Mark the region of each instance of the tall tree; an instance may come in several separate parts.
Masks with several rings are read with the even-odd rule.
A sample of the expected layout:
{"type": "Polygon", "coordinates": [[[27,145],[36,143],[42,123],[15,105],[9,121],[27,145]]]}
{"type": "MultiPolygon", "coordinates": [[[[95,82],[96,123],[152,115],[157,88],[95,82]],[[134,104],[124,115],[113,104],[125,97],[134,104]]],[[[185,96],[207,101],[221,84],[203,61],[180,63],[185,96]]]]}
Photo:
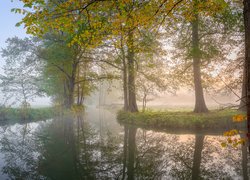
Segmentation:
{"type": "Polygon", "coordinates": [[[28,107],[30,102],[36,97],[42,95],[41,89],[38,82],[41,82],[41,71],[43,64],[37,61],[37,57],[35,54],[36,48],[39,41],[30,39],[29,38],[21,39],[15,37],[7,39],[7,47],[1,50],[2,56],[5,60],[4,73],[1,77],[1,84],[2,90],[10,99],[14,100],[14,97],[18,104],[22,103],[23,107],[28,107]]]}
{"type": "Polygon", "coordinates": [[[61,104],[62,104],[67,108],[71,108],[73,104],[83,105],[83,101],[85,96],[89,95],[94,86],[90,82],[96,79],[98,74],[93,71],[91,71],[93,67],[89,67],[90,63],[89,57],[89,52],[77,45],[69,46],[67,44],[67,36],[63,35],[47,35],[43,41],[43,44],[38,52],[40,60],[44,62],[45,66],[44,65],[43,73],[45,78],[44,83],[45,87],[47,87],[47,93],[51,95],[58,101],[62,100],[61,104]],[[58,91],[58,86],[60,88],[58,91]]]}
{"type": "Polygon", "coordinates": [[[203,89],[202,85],[200,64],[201,64],[199,44],[199,32],[198,28],[199,24],[199,18],[197,6],[198,5],[197,0],[194,0],[193,4],[194,19],[191,23],[192,31],[192,48],[193,68],[194,83],[195,93],[195,105],[194,112],[198,113],[203,112],[208,112],[208,110],[206,106],[204,96],[203,89]]]}
{"type": "Polygon", "coordinates": [[[76,48],[72,48],[68,47],[65,41],[63,36],[57,35],[53,35],[46,41],[45,39],[44,48],[41,48],[39,53],[39,57],[44,61],[46,65],[44,70],[46,71],[44,72],[53,76],[57,76],[58,79],[63,79],[61,88],[64,90],[63,93],[64,101],[63,103],[66,108],[70,108],[74,103],[74,96],[75,86],[76,76],[78,66],[80,59],[78,58],[81,52],[81,51],[76,48]]]}
{"type": "Polygon", "coordinates": [[[195,105],[194,112],[207,112],[208,110],[205,103],[204,96],[204,89],[208,90],[212,90],[216,83],[221,84],[214,89],[222,87],[221,75],[225,76],[225,74],[219,73],[224,68],[218,69],[217,67],[225,61],[229,62],[228,57],[230,49],[236,48],[235,43],[241,40],[231,40],[234,39],[239,39],[241,19],[240,13],[237,9],[222,2],[217,2],[211,3],[195,0],[190,2],[189,9],[180,10],[181,16],[176,15],[178,19],[175,25],[171,25],[174,27],[172,36],[176,34],[176,40],[172,38],[175,47],[177,47],[175,50],[172,62],[176,65],[175,72],[177,79],[179,75],[180,83],[191,86],[191,76],[195,92],[195,105]],[[185,76],[181,75],[185,72],[185,76]]]}
{"type": "MultiPolygon", "coordinates": [[[[245,0],[243,1],[244,7],[243,14],[244,18],[245,36],[245,64],[246,72],[245,70],[246,80],[246,87],[245,85],[246,91],[246,96],[247,114],[247,125],[248,131],[247,135],[249,140],[248,144],[250,141],[250,2],[249,0],[245,0]]],[[[250,149],[250,146],[249,147],[250,149]]]]}

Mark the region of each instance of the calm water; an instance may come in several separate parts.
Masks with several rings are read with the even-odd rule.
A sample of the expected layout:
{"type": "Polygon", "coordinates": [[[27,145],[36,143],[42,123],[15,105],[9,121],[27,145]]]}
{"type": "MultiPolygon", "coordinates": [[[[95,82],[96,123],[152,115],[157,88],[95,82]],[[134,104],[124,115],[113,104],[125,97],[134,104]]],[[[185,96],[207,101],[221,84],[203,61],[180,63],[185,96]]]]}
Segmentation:
{"type": "Polygon", "coordinates": [[[84,179],[88,180],[95,179],[190,179],[244,179],[248,179],[246,151],[246,147],[230,148],[222,148],[220,144],[225,138],[218,135],[209,135],[209,133],[189,134],[163,132],[158,132],[138,128],[131,126],[122,126],[118,124],[115,117],[115,113],[102,109],[88,108],[86,114],[82,117],[72,117],[68,116],[62,119],[49,120],[45,122],[41,122],[0,127],[0,179],[29,179],[33,180],[38,179],[65,180],[84,179]]]}

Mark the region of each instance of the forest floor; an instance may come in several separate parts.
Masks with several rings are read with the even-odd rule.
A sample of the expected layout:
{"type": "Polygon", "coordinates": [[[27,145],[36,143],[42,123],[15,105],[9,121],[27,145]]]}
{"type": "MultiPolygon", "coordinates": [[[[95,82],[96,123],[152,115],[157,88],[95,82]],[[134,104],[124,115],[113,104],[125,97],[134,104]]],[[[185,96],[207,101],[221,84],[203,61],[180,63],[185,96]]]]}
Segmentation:
{"type": "Polygon", "coordinates": [[[241,122],[242,123],[237,122],[233,122],[233,117],[238,114],[243,114],[245,113],[235,110],[231,110],[213,110],[207,113],[194,113],[190,111],[165,111],[151,110],[143,112],[131,113],[123,111],[119,111],[117,115],[117,120],[122,124],[131,124],[146,128],[167,129],[174,129],[197,130],[213,130],[238,128],[243,129],[245,126],[245,121],[241,122]]]}

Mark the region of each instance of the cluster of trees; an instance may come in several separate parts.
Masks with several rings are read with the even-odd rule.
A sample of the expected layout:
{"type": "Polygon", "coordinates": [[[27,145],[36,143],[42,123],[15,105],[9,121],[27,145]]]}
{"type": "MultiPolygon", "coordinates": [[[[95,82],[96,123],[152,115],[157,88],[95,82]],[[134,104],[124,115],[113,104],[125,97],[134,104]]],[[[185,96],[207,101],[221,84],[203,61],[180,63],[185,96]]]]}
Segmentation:
{"type": "MultiPolygon", "coordinates": [[[[8,40],[9,45],[4,52],[6,57],[12,64],[7,65],[6,73],[11,70],[17,60],[19,64],[17,68],[24,67],[22,71],[29,71],[30,66],[37,67],[36,73],[23,72],[26,74],[17,76],[30,78],[27,86],[22,87],[22,80],[16,80],[22,89],[23,102],[35,95],[42,92],[52,96],[55,102],[67,108],[71,108],[74,104],[82,105],[85,97],[96,87],[97,80],[118,78],[122,80],[124,100],[124,109],[131,112],[138,112],[137,99],[141,100],[145,109],[149,95],[155,95],[162,91],[174,92],[178,87],[189,86],[193,87],[195,92],[195,105],[194,112],[208,112],[204,97],[204,89],[210,91],[230,90],[240,86],[249,87],[242,82],[248,83],[247,76],[248,70],[247,62],[242,59],[244,39],[244,21],[248,22],[246,18],[248,10],[245,10],[243,20],[243,4],[239,2],[232,2],[212,0],[205,1],[195,0],[162,1],[148,0],[144,1],[136,0],[120,0],[116,1],[96,0],[69,0],[65,1],[51,0],[47,1],[39,0],[23,0],[24,9],[14,9],[15,12],[25,14],[24,19],[17,25],[24,24],[27,32],[37,38],[21,40],[16,38],[8,40]],[[237,53],[238,57],[234,59],[230,58],[231,51],[237,53]],[[26,53],[25,58],[20,61],[15,56],[23,57],[23,53],[26,53]],[[174,47],[173,51],[169,50],[168,46],[174,47]],[[17,47],[23,42],[22,48],[17,47]],[[240,68],[234,64],[239,64],[240,68]],[[33,86],[39,82],[38,86],[33,86]],[[25,65],[20,64],[24,61],[25,65]]],[[[241,107],[245,107],[247,89],[242,87],[241,107]]],[[[9,75],[2,78],[4,84],[10,82],[9,75]]],[[[245,0],[245,8],[248,7],[245,0]]]]}
{"type": "Polygon", "coordinates": [[[73,104],[82,105],[85,96],[88,95],[95,86],[95,84],[90,82],[101,78],[100,74],[108,78],[108,74],[105,74],[94,69],[96,66],[93,62],[89,60],[91,57],[93,52],[88,51],[88,52],[78,46],[68,46],[66,41],[68,37],[64,35],[46,34],[43,39],[37,38],[29,38],[21,39],[17,37],[7,39],[7,47],[2,50],[2,56],[5,60],[4,73],[1,77],[1,86],[6,98],[15,103],[21,104],[22,109],[26,109],[30,106],[29,104],[36,96],[42,96],[46,94],[52,97],[54,103],[62,105],[66,108],[71,108],[73,104]]]}

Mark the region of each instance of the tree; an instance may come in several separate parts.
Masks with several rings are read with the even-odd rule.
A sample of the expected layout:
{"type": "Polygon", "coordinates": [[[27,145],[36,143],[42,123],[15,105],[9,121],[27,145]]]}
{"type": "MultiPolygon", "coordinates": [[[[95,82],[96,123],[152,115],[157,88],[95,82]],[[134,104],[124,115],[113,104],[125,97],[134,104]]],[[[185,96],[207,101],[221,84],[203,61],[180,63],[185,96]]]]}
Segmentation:
{"type": "Polygon", "coordinates": [[[43,84],[47,93],[53,97],[55,101],[62,105],[66,108],[71,108],[75,103],[80,106],[83,106],[84,97],[88,95],[93,90],[94,86],[92,81],[98,80],[98,73],[93,70],[91,64],[91,53],[87,50],[77,45],[71,46],[67,46],[67,40],[68,36],[65,35],[53,34],[45,36],[42,44],[38,52],[40,61],[44,62],[45,65],[43,70],[44,84],[43,84]]]}
{"type": "MultiPolygon", "coordinates": [[[[195,94],[195,106],[194,111],[197,112],[207,111],[203,93],[204,89],[211,94],[211,90],[218,93],[219,89],[228,89],[228,87],[223,85],[222,78],[227,77],[229,83],[238,83],[234,87],[239,86],[239,81],[232,78],[232,71],[228,71],[237,60],[232,60],[227,56],[234,50],[238,48],[238,43],[241,42],[242,26],[242,19],[241,12],[238,5],[230,4],[226,4],[223,2],[215,2],[211,3],[207,1],[190,1],[188,8],[179,10],[179,14],[175,15],[176,19],[176,23],[172,25],[171,29],[172,31],[171,36],[174,36],[175,38],[170,37],[174,44],[175,48],[173,53],[174,55],[170,64],[176,64],[173,71],[173,75],[180,80],[180,83],[186,86],[194,86],[195,94]],[[230,82],[229,78],[235,80],[230,82]]],[[[236,74],[241,74],[241,70],[237,70],[236,74]]]]}
{"type": "MultiPolygon", "coordinates": [[[[137,54],[138,68],[137,72],[138,70],[136,81],[137,95],[137,99],[142,102],[143,106],[142,107],[143,112],[146,108],[147,104],[148,101],[152,100],[156,97],[162,93],[169,93],[174,94],[177,89],[177,84],[176,86],[174,79],[170,78],[170,73],[168,73],[168,69],[167,65],[166,60],[163,59],[163,57],[166,53],[162,48],[162,43],[157,42],[156,38],[153,43],[152,41],[148,44],[151,44],[152,49],[151,49],[147,51],[142,51],[138,56],[137,54]]],[[[147,45],[147,47],[150,47],[150,45],[147,45]]]]}
{"type": "Polygon", "coordinates": [[[138,38],[142,29],[146,29],[151,32],[155,32],[159,31],[162,24],[165,20],[178,19],[180,16],[173,13],[173,9],[191,22],[193,29],[193,43],[191,53],[193,59],[194,81],[196,92],[196,104],[195,112],[207,111],[205,104],[201,82],[199,42],[198,35],[198,15],[200,11],[206,16],[213,15],[213,12],[222,10],[225,5],[225,1],[188,1],[184,0],[174,1],[156,1],[152,0],[146,1],[124,1],[126,0],[114,1],[97,0],[95,1],[75,1],[75,0],[56,3],[56,1],[48,1],[33,0],[29,1],[23,1],[26,7],[32,8],[31,12],[29,11],[15,8],[15,12],[26,14],[21,23],[24,23],[27,29],[27,32],[37,36],[41,36],[48,32],[53,31],[58,32],[60,31],[71,35],[69,43],[71,45],[77,44],[85,48],[94,48],[106,42],[108,42],[115,36],[122,36],[126,54],[123,58],[123,69],[126,69],[123,74],[124,84],[125,107],[132,112],[138,111],[136,100],[136,89],[135,85],[136,73],[136,62],[137,44],[138,38]]]}
{"type": "MultiPolygon", "coordinates": [[[[245,72],[246,78],[246,87],[245,85],[246,91],[246,96],[247,114],[247,123],[248,131],[247,135],[250,142],[250,35],[250,1],[248,0],[244,0],[243,2],[244,6],[243,13],[244,20],[245,34],[245,68],[246,68],[245,72]]],[[[249,147],[250,149],[250,146],[249,147]]]]}
{"type": "MultiPolygon", "coordinates": [[[[52,37],[48,37],[48,39],[44,41],[44,47],[40,49],[39,56],[45,63],[44,73],[50,76],[56,76],[55,81],[60,82],[57,85],[61,84],[61,88],[63,91],[64,102],[63,103],[66,108],[71,108],[74,102],[74,98],[75,84],[77,74],[77,70],[80,59],[79,57],[81,53],[81,49],[72,47],[72,48],[68,47],[66,43],[65,42],[65,36],[55,35],[50,36],[52,37]]],[[[58,91],[58,87],[56,87],[54,94],[57,95],[56,91],[58,91]]]]}
{"type": "Polygon", "coordinates": [[[161,50],[159,47],[159,41],[160,33],[154,31],[158,28],[151,26],[153,16],[154,18],[154,13],[156,10],[154,5],[154,1],[150,2],[137,2],[121,2],[117,3],[116,9],[117,13],[114,19],[113,24],[116,26],[118,30],[112,31],[114,37],[118,37],[115,42],[115,47],[117,48],[120,61],[123,78],[124,104],[124,109],[133,112],[137,112],[138,110],[136,99],[137,93],[138,93],[136,84],[138,84],[137,77],[141,73],[140,70],[141,62],[149,60],[151,56],[161,53],[156,50],[161,50]],[[146,19],[149,21],[145,24],[146,19]],[[147,13],[145,16],[145,11],[147,13]]]}
{"type": "Polygon", "coordinates": [[[193,4],[194,4],[193,8],[194,16],[194,21],[193,19],[191,23],[192,31],[192,50],[191,52],[193,60],[193,72],[194,78],[195,96],[195,105],[194,112],[198,113],[203,112],[208,112],[208,110],[205,103],[202,85],[201,75],[200,64],[200,58],[199,39],[198,27],[199,23],[199,17],[197,9],[197,2],[198,1],[194,0],[193,4]]]}
{"type": "Polygon", "coordinates": [[[142,16],[143,18],[139,16],[143,12],[140,12],[142,7],[144,8],[147,7],[148,2],[118,2],[116,6],[116,12],[113,23],[118,30],[112,30],[114,36],[118,34],[121,38],[121,43],[120,47],[123,67],[123,79],[124,97],[126,98],[125,103],[125,108],[127,105],[127,110],[131,112],[137,112],[138,110],[136,99],[136,88],[135,84],[136,76],[136,53],[138,53],[138,49],[139,45],[138,40],[140,36],[140,30],[144,28],[140,23],[143,21],[146,16],[142,16]],[[127,48],[125,53],[124,48],[127,48]]]}
{"type": "Polygon", "coordinates": [[[153,1],[136,1],[132,2],[124,1],[89,1],[69,1],[57,3],[53,1],[48,1],[48,2],[32,0],[33,1],[23,1],[26,7],[30,7],[32,11],[17,9],[13,10],[17,12],[26,14],[21,23],[26,24],[27,32],[37,36],[43,36],[45,33],[53,31],[58,32],[60,31],[72,35],[68,44],[73,45],[76,43],[82,47],[87,48],[92,48],[96,47],[104,42],[109,40],[112,35],[116,36],[121,33],[123,34],[125,44],[127,49],[126,62],[128,87],[123,89],[127,89],[128,103],[127,101],[129,111],[134,112],[138,111],[136,102],[135,85],[135,38],[139,35],[137,30],[143,26],[148,25],[148,22],[154,22],[153,16],[157,13],[158,9],[157,2],[153,1]]]}
{"type": "Polygon", "coordinates": [[[40,77],[42,64],[37,61],[35,53],[36,49],[36,45],[35,44],[39,42],[34,39],[24,38],[26,39],[20,39],[16,37],[7,39],[7,47],[4,49],[2,49],[2,56],[5,60],[4,71],[4,75],[1,75],[1,84],[2,90],[8,98],[13,100],[14,96],[16,103],[20,103],[24,113],[24,118],[27,118],[27,110],[29,106],[29,102],[34,98],[43,94],[39,85],[41,81],[40,77]]]}

